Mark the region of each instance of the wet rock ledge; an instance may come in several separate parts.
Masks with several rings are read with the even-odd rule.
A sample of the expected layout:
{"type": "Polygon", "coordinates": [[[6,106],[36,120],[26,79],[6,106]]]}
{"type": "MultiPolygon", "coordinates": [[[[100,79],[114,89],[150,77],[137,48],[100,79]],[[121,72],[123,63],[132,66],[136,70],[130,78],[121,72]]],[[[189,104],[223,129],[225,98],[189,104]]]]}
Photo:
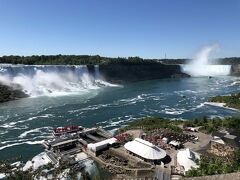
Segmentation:
{"type": "Polygon", "coordinates": [[[0,85],[0,103],[6,102],[9,101],[16,100],[22,98],[28,97],[28,95],[23,92],[20,88],[15,87],[11,87],[1,84],[0,85]]]}

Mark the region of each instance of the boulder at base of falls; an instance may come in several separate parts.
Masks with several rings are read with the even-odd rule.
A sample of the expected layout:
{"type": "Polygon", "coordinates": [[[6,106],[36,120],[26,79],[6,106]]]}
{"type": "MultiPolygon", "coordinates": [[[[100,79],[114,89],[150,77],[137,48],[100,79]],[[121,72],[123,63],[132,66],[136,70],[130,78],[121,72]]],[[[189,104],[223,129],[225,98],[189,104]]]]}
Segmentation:
{"type": "Polygon", "coordinates": [[[22,98],[28,97],[28,95],[24,93],[21,89],[18,89],[11,87],[1,84],[0,85],[0,103],[9,101],[16,100],[22,98]]]}

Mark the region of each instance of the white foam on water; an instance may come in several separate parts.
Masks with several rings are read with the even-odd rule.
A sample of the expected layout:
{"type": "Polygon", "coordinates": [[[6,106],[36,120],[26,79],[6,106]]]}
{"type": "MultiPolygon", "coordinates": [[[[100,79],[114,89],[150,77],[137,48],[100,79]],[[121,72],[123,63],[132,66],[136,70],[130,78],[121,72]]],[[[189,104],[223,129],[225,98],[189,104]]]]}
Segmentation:
{"type": "Polygon", "coordinates": [[[35,116],[28,118],[28,119],[15,122],[13,123],[17,124],[20,123],[24,123],[30,121],[40,118],[45,118],[54,117],[54,115],[52,114],[45,114],[43,115],[35,116]]]}
{"type": "Polygon", "coordinates": [[[122,99],[121,99],[114,101],[111,103],[104,104],[100,104],[90,105],[86,107],[79,109],[71,110],[67,111],[72,114],[76,113],[80,113],[79,115],[85,112],[82,111],[89,111],[96,110],[104,108],[113,107],[120,107],[128,105],[132,105],[136,104],[140,102],[145,102],[146,100],[150,100],[159,101],[164,99],[163,96],[163,94],[159,94],[159,96],[155,95],[156,96],[149,94],[140,94],[142,95],[138,95],[135,97],[128,98],[122,99]]]}
{"type": "Polygon", "coordinates": [[[2,179],[6,177],[6,174],[2,173],[0,173],[0,179],[2,179]]]}
{"type": "Polygon", "coordinates": [[[10,128],[14,127],[15,123],[13,122],[9,123],[6,123],[2,125],[0,125],[0,127],[5,128],[10,128]]]}
{"type": "Polygon", "coordinates": [[[100,80],[102,79],[98,79],[94,81],[97,83],[97,84],[111,87],[123,87],[123,85],[115,84],[110,83],[106,81],[100,80]]]}
{"type": "Polygon", "coordinates": [[[38,139],[36,140],[43,139],[44,139],[52,137],[52,135],[51,137],[49,133],[48,135],[50,136],[42,136],[42,133],[41,136],[30,137],[32,138],[30,139],[25,139],[27,138],[23,139],[15,139],[17,138],[7,140],[5,141],[1,141],[0,144],[12,144],[22,142],[26,142],[30,140],[34,140],[38,139]]]}
{"type": "Polygon", "coordinates": [[[169,108],[165,108],[165,114],[178,115],[184,114],[182,113],[189,111],[185,109],[181,109],[169,108]]]}
{"type": "Polygon", "coordinates": [[[17,124],[21,124],[27,122],[40,118],[45,118],[54,117],[54,115],[52,114],[45,114],[43,115],[31,117],[25,120],[22,120],[13,122],[5,123],[2,125],[0,125],[0,127],[8,129],[8,128],[21,129],[26,129],[26,127],[22,128],[20,127],[16,127],[17,124]]]}
{"type": "Polygon", "coordinates": [[[4,150],[3,149],[11,147],[20,145],[25,144],[33,145],[37,144],[41,144],[45,141],[43,140],[39,140],[41,141],[29,141],[17,143],[9,144],[5,146],[0,147],[0,150],[4,150]]]}
{"type": "Polygon", "coordinates": [[[195,94],[199,93],[199,91],[189,90],[188,89],[186,90],[174,91],[174,93],[179,94],[191,94],[191,93],[195,94]]]}
{"type": "Polygon", "coordinates": [[[124,99],[120,99],[117,103],[117,105],[124,105],[122,104],[127,105],[136,104],[138,102],[144,102],[145,101],[145,97],[142,95],[137,95],[136,97],[124,99]]]}
{"type": "Polygon", "coordinates": [[[126,122],[126,120],[122,120],[118,121],[112,122],[109,124],[112,126],[116,126],[124,122],[126,122]]]}
{"type": "Polygon", "coordinates": [[[240,81],[235,81],[233,82],[228,86],[240,86],[240,81]]]}
{"type": "MultiPolygon", "coordinates": [[[[147,97],[141,94],[141,95],[137,95],[136,97],[131,99],[130,97],[129,99],[125,99],[126,101],[129,101],[132,102],[132,101],[143,101],[145,97],[147,97]]],[[[123,100],[124,100],[124,99],[123,100]]]]}
{"type": "Polygon", "coordinates": [[[108,121],[106,121],[103,123],[101,124],[108,124],[104,126],[102,127],[104,128],[110,128],[118,126],[119,127],[123,125],[121,124],[124,124],[128,122],[130,122],[136,119],[136,117],[134,117],[131,115],[127,115],[125,116],[118,117],[116,118],[118,119],[114,118],[108,121]]]}
{"type": "Polygon", "coordinates": [[[23,142],[28,140],[24,139],[21,139],[23,140],[13,140],[1,141],[0,144],[6,144],[10,143],[23,142]]]}
{"type": "Polygon", "coordinates": [[[44,132],[41,131],[44,130],[48,130],[53,128],[49,127],[42,127],[40,128],[32,129],[24,132],[17,137],[22,138],[23,138],[27,136],[28,134],[35,133],[41,133],[43,136],[44,132]]]}

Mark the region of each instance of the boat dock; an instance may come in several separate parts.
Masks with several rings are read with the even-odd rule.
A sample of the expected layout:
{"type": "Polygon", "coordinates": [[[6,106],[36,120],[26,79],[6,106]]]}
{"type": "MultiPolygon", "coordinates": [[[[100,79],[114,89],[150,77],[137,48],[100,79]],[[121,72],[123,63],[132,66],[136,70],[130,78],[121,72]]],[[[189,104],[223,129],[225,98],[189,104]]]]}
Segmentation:
{"type": "MultiPolygon", "coordinates": [[[[82,128],[82,127],[77,130],[77,126],[67,126],[68,128],[64,127],[59,128],[54,130],[53,137],[44,141],[43,144],[46,149],[46,153],[48,158],[52,163],[52,164],[56,165],[58,164],[60,159],[73,163],[80,163],[84,162],[83,160],[79,161],[74,160],[74,156],[82,152],[83,149],[86,148],[89,143],[95,143],[100,142],[112,137],[112,135],[100,127],[88,128],[82,128]],[[70,127],[74,127],[74,130],[69,129],[69,128],[70,127]]],[[[86,160],[88,159],[87,157],[86,160]]]]}

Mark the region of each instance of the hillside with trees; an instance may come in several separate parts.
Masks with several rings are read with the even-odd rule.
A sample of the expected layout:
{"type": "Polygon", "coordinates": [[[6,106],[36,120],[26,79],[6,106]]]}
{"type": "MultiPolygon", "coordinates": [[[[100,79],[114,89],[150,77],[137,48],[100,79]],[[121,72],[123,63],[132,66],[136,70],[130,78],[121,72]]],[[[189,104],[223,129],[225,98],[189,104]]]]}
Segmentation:
{"type": "Polygon", "coordinates": [[[236,109],[240,109],[240,93],[236,93],[238,94],[234,94],[227,96],[219,96],[213,97],[209,100],[212,102],[223,103],[225,103],[227,107],[236,108],[236,109]]]}

